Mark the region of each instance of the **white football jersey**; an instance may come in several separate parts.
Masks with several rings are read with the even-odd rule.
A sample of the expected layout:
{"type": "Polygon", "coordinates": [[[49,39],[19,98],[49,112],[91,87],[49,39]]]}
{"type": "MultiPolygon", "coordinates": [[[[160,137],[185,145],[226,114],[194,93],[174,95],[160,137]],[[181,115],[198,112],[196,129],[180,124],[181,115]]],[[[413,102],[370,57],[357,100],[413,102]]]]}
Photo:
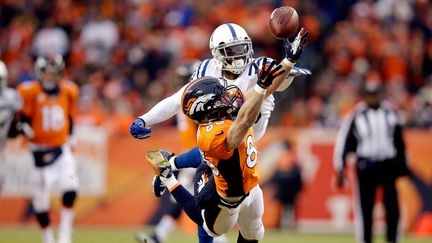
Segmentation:
{"type": "MultiPolygon", "coordinates": [[[[246,66],[245,70],[241,73],[237,79],[233,80],[229,80],[225,78],[229,85],[234,85],[238,86],[243,93],[245,93],[256,85],[257,81],[257,70],[254,64],[260,69],[261,68],[264,57],[260,57],[256,59],[252,59],[251,63],[246,66]]],[[[261,113],[259,118],[252,128],[254,129],[255,137],[258,141],[264,134],[271,114],[274,108],[274,100],[275,100],[273,95],[269,95],[264,101],[261,108],[261,113]]],[[[193,80],[206,76],[210,76],[219,78],[223,78],[222,70],[216,65],[216,61],[213,59],[206,59],[200,64],[190,79],[193,80]]],[[[267,57],[267,63],[270,63],[273,59],[267,57]]]]}
{"type": "Polygon", "coordinates": [[[7,87],[0,92],[0,154],[2,154],[4,149],[7,137],[8,132],[12,121],[16,112],[22,108],[22,102],[20,97],[17,92],[13,89],[7,87]]]}
{"type": "MultiPolygon", "coordinates": [[[[151,110],[140,117],[144,120],[147,126],[159,123],[168,119],[182,110],[181,103],[182,96],[185,89],[188,84],[185,84],[181,89],[171,96],[164,99],[154,106],[151,110]]],[[[236,80],[227,80],[228,84],[232,84],[238,86],[244,94],[250,89],[254,87],[257,81],[257,70],[253,63],[255,63],[260,70],[264,57],[261,57],[253,60],[251,62],[239,76],[236,80]]],[[[255,139],[259,140],[264,135],[271,113],[274,108],[274,96],[270,95],[265,99],[261,108],[261,112],[258,120],[252,128],[253,128],[255,135],[255,139]]],[[[220,78],[222,78],[222,70],[216,64],[215,59],[207,59],[202,61],[195,71],[191,78],[191,81],[205,76],[210,76],[220,78]]],[[[271,62],[272,58],[267,58],[267,62],[271,62]]]]}

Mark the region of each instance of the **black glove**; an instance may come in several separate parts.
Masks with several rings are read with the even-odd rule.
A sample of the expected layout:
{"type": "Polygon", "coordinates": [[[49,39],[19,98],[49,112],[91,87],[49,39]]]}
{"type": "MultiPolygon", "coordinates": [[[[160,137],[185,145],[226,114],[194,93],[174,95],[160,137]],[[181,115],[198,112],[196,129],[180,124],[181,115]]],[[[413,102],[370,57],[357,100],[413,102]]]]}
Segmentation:
{"type": "Polygon", "coordinates": [[[290,61],[292,63],[296,63],[300,57],[307,41],[308,31],[304,28],[302,27],[300,31],[297,35],[295,39],[291,44],[287,38],[283,40],[284,44],[285,56],[289,62],[290,61]]]}
{"type": "Polygon", "coordinates": [[[261,88],[266,89],[272,84],[273,80],[281,75],[286,71],[284,70],[279,71],[282,67],[282,65],[279,65],[273,68],[273,67],[276,63],[275,59],[271,62],[269,66],[267,66],[267,60],[266,56],[263,60],[262,68],[259,70],[257,83],[261,88]]]}

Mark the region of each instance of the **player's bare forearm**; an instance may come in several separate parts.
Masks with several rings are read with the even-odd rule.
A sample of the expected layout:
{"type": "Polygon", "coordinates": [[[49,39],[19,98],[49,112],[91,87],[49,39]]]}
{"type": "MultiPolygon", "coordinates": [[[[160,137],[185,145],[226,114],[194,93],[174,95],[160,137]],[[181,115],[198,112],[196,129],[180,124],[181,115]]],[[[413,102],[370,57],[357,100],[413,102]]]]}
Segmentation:
{"type": "Polygon", "coordinates": [[[255,122],[260,112],[263,101],[265,96],[256,92],[253,89],[248,92],[246,101],[240,109],[238,115],[236,119],[228,131],[227,138],[227,150],[229,151],[233,149],[238,147],[243,141],[249,129],[255,122]]]}

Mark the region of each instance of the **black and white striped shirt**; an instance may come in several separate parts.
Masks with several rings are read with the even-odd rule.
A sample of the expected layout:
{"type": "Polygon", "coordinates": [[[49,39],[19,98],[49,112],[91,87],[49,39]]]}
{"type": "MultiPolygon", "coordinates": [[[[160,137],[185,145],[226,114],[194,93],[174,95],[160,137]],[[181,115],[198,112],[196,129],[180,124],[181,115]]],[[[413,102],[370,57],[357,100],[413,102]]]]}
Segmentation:
{"type": "Polygon", "coordinates": [[[375,109],[368,106],[365,102],[360,102],[354,109],[343,121],[337,136],[334,152],[334,166],[337,171],[343,171],[348,153],[355,153],[357,158],[365,158],[374,161],[382,161],[392,159],[402,159],[405,164],[405,147],[402,135],[402,127],[399,119],[396,113],[387,102],[381,102],[378,108],[375,109]]]}

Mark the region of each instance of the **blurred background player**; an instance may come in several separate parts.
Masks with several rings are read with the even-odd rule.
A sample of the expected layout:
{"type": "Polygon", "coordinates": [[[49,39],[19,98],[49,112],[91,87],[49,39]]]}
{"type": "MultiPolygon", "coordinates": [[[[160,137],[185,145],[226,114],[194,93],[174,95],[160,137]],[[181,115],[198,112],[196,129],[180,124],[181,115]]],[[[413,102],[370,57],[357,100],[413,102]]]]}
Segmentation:
{"type": "Polygon", "coordinates": [[[274,197],[277,201],[279,203],[278,214],[277,228],[281,230],[288,229],[294,229],[296,226],[295,208],[298,197],[303,185],[300,166],[290,142],[286,140],[280,142],[284,149],[278,157],[277,168],[268,183],[273,184],[276,191],[274,197]]]}
{"type": "Polygon", "coordinates": [[[34,158],[34,168],[32,182],[32,202],[38,223],[43,231],[43,243],[51,243],[55,242],[49,215],[51,190],[56,186],[61,191],[63,208],[61,209],[57,243],[71,243],[74,213],[72,209],[77,195],[78,181],[75,160],[72,155],[69,141],[73,128],[73,118],[79,91],[77,87],[73,82],[63,79],[63,70],[65,66],[62,56],[56,55],[47,57],[38,57],[34,65],[36,80],[25,82],[19,85],[17,89],[23,100],[23,108],[20,113],[20,119],[30,125],[34,133],[29,146],[34,158]]]}
{"type": "Polygon", "coordinates": [[[353,184],[358,188],[352,190],[358,195],[355,195],[356,231],[358,242],[367,243],[372,243],[373,211],[377,188],[382,185],[383,191],[383,200],[386,213],[386,221],[387,225],[386,234],[387,242],[392,243],[399,242],[400,232],[400,212],[396,182],[398,178],[409,174],[406,158],[402,124],[396,112],[390,104],[383,100],[383,88],[377,80],[368,80],[362,86],[363,100],[346,116],[338,133],[334,153],[334,164],[337,175],[337,186],[341,188],[345,186],[345,179],[344,172],[347,159],[350,154],[355,154],[356,159],[355,170],[357,183],[353,184]]]}
{"type": "Polygon", "coordinates": [[[7,137],[13,135],[11,131],[16,129],[10,129],[16,113],[18,111],[22,108],[22,102],[19,96],[14,89],[8,88],[8,73],[6,65],[0,60],[0,195],[2,191],[2,187],[5,179],[6,174],[6,168],[4,168],[5,158],[4,152],[6,143],[7,137]]]}
{"type": "MultiPolygon", "coordinates": [[[[162,189],[154,188],[155,195],[162,198],[159,207],[159,208],[155,213],[152,221],[156,221],[156,225],[153,233],[150,236],[143,232],[136,233],[135,237],[138,242],[143,242],[150,243],[155,242],[157,243],[165,241],[171,233],[175,230],[177,221],[180,217],[182,212],[182,209],[169,194],[165,193],[165,186],[161,184],[158,176],[155,176],[153,180],[156,187],[162,186],[162,189]]],[[[196,143],[197,129],[198,125],[191,119],[181,112],[176,114],[176,120],[183,151],[187,151],[197,146],[196,143]]],[[[188,83],[194,71],[200,63],[199,60],[189,60],[176,68],[177,82],[176,88],[180,88],[188,83]]],[[[175,175],[185,188],[192,192],[193,188],[193,179],[196,169],[192,168],[186,168],[174,173],[175,175]]],[[[214,243],[228,242],[225,236],[215,237],[214,243]]]]}

